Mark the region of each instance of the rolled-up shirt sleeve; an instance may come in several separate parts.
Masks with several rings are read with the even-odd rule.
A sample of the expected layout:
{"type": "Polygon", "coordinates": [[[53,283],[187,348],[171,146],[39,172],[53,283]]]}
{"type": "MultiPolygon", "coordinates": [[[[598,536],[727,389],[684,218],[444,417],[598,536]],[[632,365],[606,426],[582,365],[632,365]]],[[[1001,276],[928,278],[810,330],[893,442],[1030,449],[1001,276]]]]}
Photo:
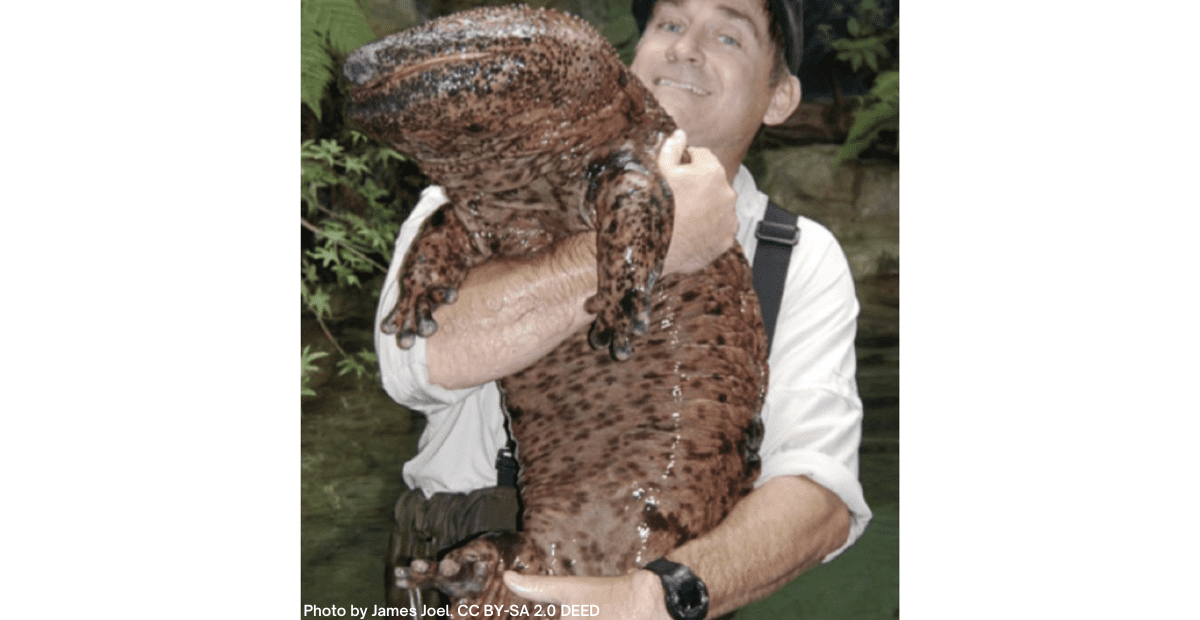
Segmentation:
{"type": "Polygon", "coordinates": [[[423,413],[427,423],[418,442],[418,454],[403,465],[403,477],[409,488],[422,490],[426,497],[442,492],[459,493],[497,484],[494,456],[507,439],[499,404],[500,399],[497,387],[491,381],[480,386],[455,390],[445,389],[430,382],[426,361],[426,339],[418,337],[411,348],[404,350],[397,345],[394,335],[384,334],[378,326],[394,307],[399,293],[399,270],[406,254],[428,216],[448,201],[441,187],[432,186],[426,189],[401,229],[377,307],[374,337],[383,388],[392,399],[409,409],[423,413]]]}
{"type": "Polygon", "coordinates": [[[411,349],[402,349],[397,345],[395,336],[383,333],[380,328],[381,323],[397,302],[399,291],[399,271],[405,255],[427,217],[448,200],[440,186],[430,186],[423,191],[420,199],[403,225],[397,238],[394,252],[378,303],[374,331],[375,348],[380,368],[382,385],[387,394],[400,405],[431,415],[452,404],[461,401],[477,391],[478,387],[450,390],[429,382],[426,360],[426,339],[417,337],[411,349]]]}
{"type": "Polygon", "coordinates": [[[770,356],[770,386],[762,414],[765,432],[760,450],[763,466],[757,486],[778,475],[806,476],[841,497],[851,513],[850,533],[844,545],[824,558],[827,563],[859,539],[873,515],[866,503],[858,477],[858,458],[863,410],[855,379],[856,363],[854,344],[859,307],[846,257],[830,232],[813,221],[800,217],[802,251],[793,251],[770,356]]]}

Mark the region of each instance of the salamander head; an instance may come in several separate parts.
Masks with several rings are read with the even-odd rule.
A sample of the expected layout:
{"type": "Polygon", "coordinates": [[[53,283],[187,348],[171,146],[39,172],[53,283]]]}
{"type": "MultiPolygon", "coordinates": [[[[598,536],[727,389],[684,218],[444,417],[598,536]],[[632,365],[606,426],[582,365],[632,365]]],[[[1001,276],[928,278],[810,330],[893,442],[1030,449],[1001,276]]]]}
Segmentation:
{"type": "Polygon", "coordinates": [[[432,157],[449,156],[487,141],[550,132],[563,123],[587,117],[589,108],[613,97],[610,91],[622,67],[605,59],[616,57],[609,43],[582,20],[558,11],[521,7],[488,7],[450,15],[364,46],[350,55],[342,70],[356,86],[350,91],[348,115],[364,124],[368,130],[405,152],[432,157]]]}

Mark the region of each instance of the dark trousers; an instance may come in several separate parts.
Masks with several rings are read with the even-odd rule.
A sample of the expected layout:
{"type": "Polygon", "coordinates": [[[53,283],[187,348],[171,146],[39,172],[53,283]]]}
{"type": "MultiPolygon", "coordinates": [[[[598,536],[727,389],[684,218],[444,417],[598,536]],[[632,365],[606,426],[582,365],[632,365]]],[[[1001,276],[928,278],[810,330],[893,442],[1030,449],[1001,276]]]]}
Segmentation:
{"type": "MultiPolygon", "coordinates": [[[[408,591],[396,588],[394,573],[396,567],[407,567],[413,559],[437,560],[441,553],[481,533],[493,531],[516,531],[519,509],[516,488],[500,486],[481,489],[468,493],[439,493],[427,499],[420,490],[406,490],[395,503],[395,522],[386,557],[385,582],[388,605],[394,607],[409,607],[408,591]]],[[[440,602],[432,592],[424,592],[422,598],[427,605],[434,605],[440,602]]]]}

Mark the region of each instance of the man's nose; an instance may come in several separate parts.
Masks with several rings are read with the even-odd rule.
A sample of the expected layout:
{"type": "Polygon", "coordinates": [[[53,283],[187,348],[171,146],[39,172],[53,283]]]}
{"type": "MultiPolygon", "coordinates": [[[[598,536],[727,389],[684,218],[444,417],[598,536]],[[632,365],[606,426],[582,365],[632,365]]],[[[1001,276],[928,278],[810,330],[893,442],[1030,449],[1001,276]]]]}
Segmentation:
{"type": "Polygon", "coordinates": [[[697,64],[703,63],[703,54],[700,48],[697,31],[689,29],[678,37],[667,50],[667,55],[669,60],[697,64]]]}

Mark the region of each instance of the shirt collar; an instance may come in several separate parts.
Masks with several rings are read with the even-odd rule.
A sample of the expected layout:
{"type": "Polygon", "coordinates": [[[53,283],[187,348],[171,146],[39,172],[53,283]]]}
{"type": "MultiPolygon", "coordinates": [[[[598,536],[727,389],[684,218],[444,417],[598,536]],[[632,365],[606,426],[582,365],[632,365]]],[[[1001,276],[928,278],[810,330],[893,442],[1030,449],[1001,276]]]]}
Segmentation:
{"type": "Polygon", "coordinates": [[[733,181],[732,186],[738,197],[736,207],[739,221],[750,221],[759,219],[765,208],[766,196],[759,191],[752,175],[744,165],[740,165],[733,181]]]}

